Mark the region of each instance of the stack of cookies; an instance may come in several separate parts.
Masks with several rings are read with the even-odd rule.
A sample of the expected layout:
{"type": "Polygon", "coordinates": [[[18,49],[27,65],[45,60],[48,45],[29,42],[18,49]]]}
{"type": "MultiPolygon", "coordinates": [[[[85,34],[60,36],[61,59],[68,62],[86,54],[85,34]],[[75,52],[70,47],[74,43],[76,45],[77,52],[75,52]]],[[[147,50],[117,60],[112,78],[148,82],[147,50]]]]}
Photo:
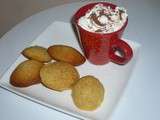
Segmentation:
{"type": "Polygon", "coordinates": [[[93,76],[87,75],[81,78],[76,68],[76,66],[83,64],[86,60],[85,58],[79,51],[72,47],[64,45],[54,45],[47,48],[46,48],[39,46],[32,46],[27,48],[22,51],[23,56],[27,58],[28,59],[24,61],[18,65],[12,73],[10,77],[10,84],[16,87],[28,87],[32,85],[40,83],[46,87],[50,89],[58,91],[62,91],[70,89],[72,90],[72,95],[73,101],[78,108],[84,110],[94,110],[99,107],[102,102],[104,98],[104,93],[105,91],[103,86],[98,79],[93,76]]]}

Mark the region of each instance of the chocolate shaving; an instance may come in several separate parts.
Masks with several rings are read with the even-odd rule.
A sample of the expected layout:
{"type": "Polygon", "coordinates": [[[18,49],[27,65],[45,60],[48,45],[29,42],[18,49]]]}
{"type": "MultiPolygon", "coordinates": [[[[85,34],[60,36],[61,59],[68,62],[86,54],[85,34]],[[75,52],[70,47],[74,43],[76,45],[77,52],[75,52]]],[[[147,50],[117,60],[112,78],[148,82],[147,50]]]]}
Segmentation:
{"type": "Polygon", "coordinates": [[[98,29],[94,32],[104,32],[100,29],[98,29]]]}
{"type": "Polygon", "coordinates": [[[124,11],[123,10],[119,10],[119,16],[121,21],[122,19],[122,13],[124,13],[124,11]]]}
{"type": "Polygon", "coordinates": [[[113,22],[113,21],[110,16],[112,15],[109,14],[104,15],[107,17],[109,21],[113,22]]]}
{"type": "Polygon", "coordinates": [[[97,15],[94,13],[92,14],[91,14],[90,18],[91,16],[91,20],[93,20],[97,25],[101,26],[105,26],[107,24],[102,24],[98,19],[99,16],[95,16],[97,15]]]}

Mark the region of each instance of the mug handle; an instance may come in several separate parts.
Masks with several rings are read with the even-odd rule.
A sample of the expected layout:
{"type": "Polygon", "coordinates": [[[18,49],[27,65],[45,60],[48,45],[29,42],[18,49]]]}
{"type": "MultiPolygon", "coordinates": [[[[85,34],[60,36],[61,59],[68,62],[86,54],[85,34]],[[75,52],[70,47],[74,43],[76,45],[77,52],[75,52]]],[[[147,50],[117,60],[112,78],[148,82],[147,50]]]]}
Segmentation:
{"type": "Polygon", "coordinates": [[[110,60],[115,63],[120,65],[124,65],[125,64],[132,58],[133,54],[132,48],[124,41],[120,39],[117,39],[119,40],[115,40],[112,44],[111,42],[110,56],[110,60]],[[121,55],[117,55],[116,52],[119,52],[120,54],[121,55]]]}

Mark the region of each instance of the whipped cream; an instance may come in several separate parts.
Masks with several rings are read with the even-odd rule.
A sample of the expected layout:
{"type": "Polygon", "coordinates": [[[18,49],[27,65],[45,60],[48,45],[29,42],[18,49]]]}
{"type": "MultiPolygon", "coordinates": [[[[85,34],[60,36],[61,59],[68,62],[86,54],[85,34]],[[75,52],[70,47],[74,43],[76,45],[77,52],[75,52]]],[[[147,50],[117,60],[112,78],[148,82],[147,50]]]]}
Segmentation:
{"type": "Polygon", "coordinates": [[[109,6],[104,6],[104,5],[100,3],[98,4],[97,4],[91,9],[86,12],[85,16],[83,16],[78,20],[78,24],[84,29],[91,32],[105,33],[109,33],[114,32],[118,30],[123,26],[127,19],[127,15],[128,16],[125,9],[122,7],[117,7],[114,9],[113,9],[109,6]]]}

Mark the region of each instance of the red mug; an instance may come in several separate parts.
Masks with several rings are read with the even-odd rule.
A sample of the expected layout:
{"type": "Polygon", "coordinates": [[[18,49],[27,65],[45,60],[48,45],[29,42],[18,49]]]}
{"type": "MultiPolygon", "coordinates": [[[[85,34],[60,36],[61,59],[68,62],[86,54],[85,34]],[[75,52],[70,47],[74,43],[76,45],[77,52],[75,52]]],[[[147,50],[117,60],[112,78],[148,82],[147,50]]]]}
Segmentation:
{"type": "Polygon", "coordinates": [[[98,3],[93,3],[86,5],[82,7],[77,11],[73,17],[73,24],[75,27],[78,34],[79,41],[82,48],[87,59],[92,63],[98,65],[102,65],[107,63],[110,61],[121,65],[125,64],[132,58],[133,54],[132,48],[124,41],[120,39],[126,27],[128,22],[128,17],[127,19],[123,26],[118,30],[114,32],[110,33],[102,33],[90,32],[82,28],[78,23],[79,18],[85,15],[85,14],[88,10],[92,9],[93,6],[100,3],[104,5],[105,6],[109,6],[113,9],[115,9],[116,5],[110,3],[104,2],[96,2],[98,3]],[[122,53],[121,54],[121,56],[117,55],[116,52],[122,53]]]}

